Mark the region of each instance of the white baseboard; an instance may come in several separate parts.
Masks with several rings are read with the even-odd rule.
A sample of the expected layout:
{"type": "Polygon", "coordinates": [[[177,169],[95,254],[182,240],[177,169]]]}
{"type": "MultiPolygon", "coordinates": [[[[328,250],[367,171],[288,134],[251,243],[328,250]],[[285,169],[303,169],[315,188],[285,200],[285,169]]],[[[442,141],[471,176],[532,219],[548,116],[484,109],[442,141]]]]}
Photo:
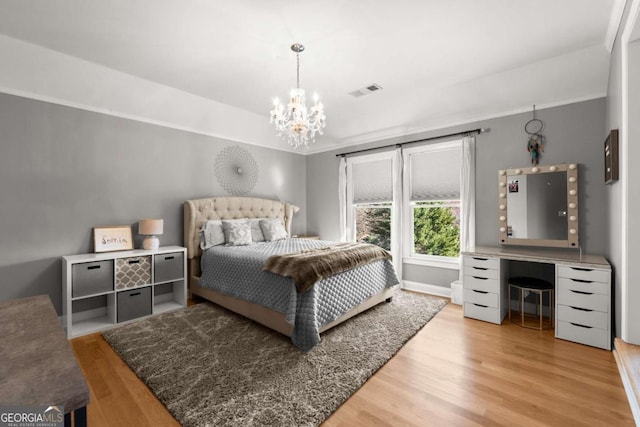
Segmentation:
{"type": "Polygon", "coordinates": [[[402,289],[404,289],[434,295],[451,298],[451,288],[416,282],[404,280],[402,282],[402,289]]]}
{"type": "Polygon", "coordinates": [[[630,381],[629,374],[626,369],[624,363],[620,359],[620,357],[614,346],[613,353],[625,391],[636,425],[640,426],[640,408],[638,400],[635,394],[632,386],[630,381]]]}

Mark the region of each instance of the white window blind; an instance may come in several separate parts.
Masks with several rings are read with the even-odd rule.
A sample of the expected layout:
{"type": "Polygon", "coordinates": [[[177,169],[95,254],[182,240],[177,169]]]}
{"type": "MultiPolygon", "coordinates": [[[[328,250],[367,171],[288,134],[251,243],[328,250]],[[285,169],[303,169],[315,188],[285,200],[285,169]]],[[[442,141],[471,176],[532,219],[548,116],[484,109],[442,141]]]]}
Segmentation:
{"type": "Polygon", "coordinates": [[[352,167],[353,191],[353,204],[393,202],[393,181],[392,158],[387,159],[354,163],[352,167]]]}
{"type": "Polygon", "coordinates": [[[411,189],[410,196],[411,201],[437,201],[456,200],[460,198],[461,148],[449,148],[440,150],[431,150],[419,153],[411,154],[410,163],[410,185],[411,189]]]}

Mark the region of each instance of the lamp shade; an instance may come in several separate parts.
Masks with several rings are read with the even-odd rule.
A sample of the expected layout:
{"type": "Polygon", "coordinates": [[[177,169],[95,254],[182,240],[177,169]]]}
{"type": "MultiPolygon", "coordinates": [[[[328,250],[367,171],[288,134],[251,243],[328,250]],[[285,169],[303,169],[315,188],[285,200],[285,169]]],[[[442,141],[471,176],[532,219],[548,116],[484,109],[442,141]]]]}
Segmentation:
{"type": "Polygon", "coordinates": [[[140,235],[163,235],[163,219],[141,219],[139,222],[139,231],[138,229],[140,235]]]}

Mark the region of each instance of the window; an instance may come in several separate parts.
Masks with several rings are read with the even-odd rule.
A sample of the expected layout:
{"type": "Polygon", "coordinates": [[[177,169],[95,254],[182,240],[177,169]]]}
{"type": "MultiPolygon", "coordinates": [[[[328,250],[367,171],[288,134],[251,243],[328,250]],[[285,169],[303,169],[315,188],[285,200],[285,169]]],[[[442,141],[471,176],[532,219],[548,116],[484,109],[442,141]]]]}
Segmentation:
{"type": "Polygon", "coordinates": [[[474,140],[466,136],[460,140],[403,148],[384,152],[341,159],[339,172],[341,240],[376,244],[392,253],[397,270],[400,274],[403,262],[450,269],[459,269],[460,251],[473,247],[475,234],[474,223],[474,140]]]}
{"type": "Polygon", "coordinates": [[[450,263],[451,268],[457,268],[460,254],[460,229],[462,205],[460,199],[461,141],[456,141],[404,149],[404,246],[404,256],[406,261],[445,267],[450,263]]]}
{"type": "Polygon", "coordinates": [[[412,255],[424,255],[448,257],[458,257],[460,250],[460,202],[459,201],[429,202],[424,202],[412,203],[413,217],[413,238],[412,255]]]}
{"type": "Polygon", "coordinates": [[[350,178],[347,188],[347,200],[349,204],[347,211],[347,222],[350,235],[349,240],[375,244],[391,252],[392,244],[392,239],[397,238],[392,231],[393,205],[393,169],[394,165],[392,153],[386,152],[347,159],[347,174],[350,178]]]}
{"type": "Polygon", "coordinates": [[[381,203],[379,204],[362,204],[354,206],[355,214],[356,242],[361,242],[374,244],[381,247],[386,250],[391,251],[391,225],[392,205],[389,203],[381,203]]]}

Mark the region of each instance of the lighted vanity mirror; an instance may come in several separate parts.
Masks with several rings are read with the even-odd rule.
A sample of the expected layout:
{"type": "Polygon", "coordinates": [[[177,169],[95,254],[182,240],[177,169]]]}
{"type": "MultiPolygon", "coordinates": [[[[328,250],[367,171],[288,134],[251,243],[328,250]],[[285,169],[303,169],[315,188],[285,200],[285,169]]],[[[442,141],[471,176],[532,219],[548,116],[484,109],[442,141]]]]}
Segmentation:
{"type": "Polygon", "coordinates": [[[498,171],[498,190],[499,238],[502,245],[511,245],[559,247],[578,247],[578,165],[573,163],[502,170],[498,171]]]}

